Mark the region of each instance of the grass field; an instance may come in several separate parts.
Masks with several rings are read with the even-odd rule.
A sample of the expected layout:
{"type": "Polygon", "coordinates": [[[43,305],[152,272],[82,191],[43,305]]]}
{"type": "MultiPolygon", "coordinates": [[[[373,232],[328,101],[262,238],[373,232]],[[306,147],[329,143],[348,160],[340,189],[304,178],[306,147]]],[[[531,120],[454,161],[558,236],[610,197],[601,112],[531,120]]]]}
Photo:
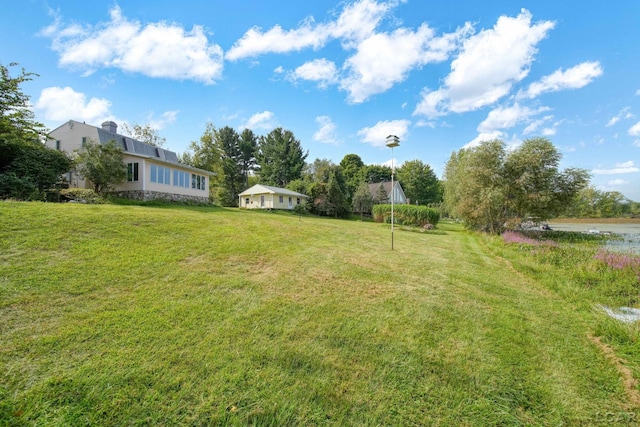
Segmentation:
{"type": "Polygon", "coordinates": [[[396,229],[394,251],[390,251],[390,229],[380,224],[218,208],[160,207],[0,202],[0,425],[74,426],[79,425],[371,425],[632,425],[640,420],[637,383],[640,363],[636,331],[617,325],[593,307],[624,302],[636,291],[591,287],[592,277],[603,275],[588,263],[575,273],[564,265],[554,266],[553,255],[503,243],[500,238],[467,233],[458,225],[441,222],[435,232],[410,232],[396,229]]]}

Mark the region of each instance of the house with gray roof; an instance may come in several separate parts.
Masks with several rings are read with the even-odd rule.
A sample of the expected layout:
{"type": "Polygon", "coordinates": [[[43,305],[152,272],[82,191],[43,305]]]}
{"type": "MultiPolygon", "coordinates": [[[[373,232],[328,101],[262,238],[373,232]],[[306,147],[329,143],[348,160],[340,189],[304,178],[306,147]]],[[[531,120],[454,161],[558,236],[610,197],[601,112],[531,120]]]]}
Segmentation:
{"type": "Polygon", "coordinates": [[[309,196],[288,189],[257,184],[239,194],[239,207],[249,209],[283,209],[292,210],[295,206],[299,205],[305,200],[309,198],[309,196]]]}
{"type": "MultiPolygon", "coordinates": [[[[128,173],[127,180],[116,187],[114,193],[119,196],[140,200],[153,200],[209,202],[209,179],[212,173],[180,163],[175,152],[150,145],[127,136],[117,133],[117,124],[108,120],[98,127],[71,120],[50,132],[46,146],[71,154],[79,150],[89,142],[103,144],[113,140],[122,149],[122,160],[127,166],[128,173]]],[[[65,176],[70,188],[93,188],[92,183],[72,171],[65,176]]]]}
{"type": "Polygon", "coordinates": [[[387,199],[383,203],[391,203],[391,195],[393,195],[394,200],[394,204],[407,204],[408,200],[402,188],[402,187],[398,181],[393,181],[393,192],[392,189],[392,182],[384,181],[385,182],[373,183],[368,184],[371,197],[376,201],[380,192],[381,192],[380,188],[381,186],[384,190],[383,194],[385,194],[387,199]]]}

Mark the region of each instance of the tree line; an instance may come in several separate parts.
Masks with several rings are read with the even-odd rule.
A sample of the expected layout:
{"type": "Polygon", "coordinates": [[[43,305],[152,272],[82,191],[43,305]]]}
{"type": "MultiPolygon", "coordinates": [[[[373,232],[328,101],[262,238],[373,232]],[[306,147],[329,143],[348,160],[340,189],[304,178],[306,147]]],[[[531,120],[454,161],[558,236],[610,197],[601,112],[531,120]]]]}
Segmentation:
{"type": "MultiPolygon", "coordinates": [[[[510,149],[500,140],[486,141],[477,146],[454,151],[446,165],[442,180],[438,179],[430,166],[417,159],[406,162],[396,169],[397,179],[412,204],[439,206],[442,214],[462,219],[469,228],[497,233],[509,226],[530,216],[545,219],[561,215],[576,217],[610,217],[640,215],[640,203],[631,201],[618,192],[601,191],[589,185],[590,173],[579,168],[558,169],[561,156],[552,142],[545,138],[526,139],[518,148],[510,149]]],[[[179,156],[181,162],[216,173],[210,181],[210,193],[216,203],[226,206],[237,206],[239,193],[256,183],[287,188],[311,196],[308,209],[315,214],[338,217],[345,216],[352,212],[369,213],[373,204],[388,203],[388,196],[381,185],[372,196],[368,184],[391,180],[391,168],[380,165],[366,165],[357,154],[348,154],[337,164],[325,158],[307,162],[308,153],[291,131],[278,128],[263,136],[256,135],[249,128],[238,132],[228,126],[218,129],[209,123],[200,139],[191,143],[189,151],[179,156]]],[[[61,177],[73,167],[96,184],[95,191],[104,192],[126,176],[126,167],[121,160],[121,150],[114,144],[89,144],[74,160],[62,152],[47,148],[44,144],[47,134],[45,127],[36,121],[29,104],[29,97],[22,92],[21,85],[38,75],[22,70],[14,77],[10,70],[18,65],[12,63],[8,67],[0,64],[0,199],[44,200],[46,191],[61,183],[61,177]]],[[[153,145],[162,145],[167,141],[149,126],[134,125],[130,130],[136,138],[153,145]]]]}
{"type": "MultiPolygon", "coordinates": [[[[214,172],[215,176],[210,180],[212,197],[223,206],[238,206],[238,194],[256,183],[290,189],[310,196],[308,208],[311,212],[321,215],[341,217],[355,211],[363,213],[371,210],[372,203],[388,203],[387,194],[371,196],[368,184],[389,181],[391,177],[391,168],[379,165],[365,165],[358,154],[347,154],[338,165],[327,159],[317,159],[312,162],[306,162],[309,153],[303,149],[300,140],[290,131],[279,127],[261,137],[248,128],[239,132],[228,126],[218,129],[210,122],[199,140],[191,143],[188,152],[181,155],[180,160],[189,165],[214,172]]],[[[407,197],[415,204],[428,204],[439,203],[442,199],[442,187],[431,167],[418,160],[413,160],[402,165],[396,172],[407,197]]]]}

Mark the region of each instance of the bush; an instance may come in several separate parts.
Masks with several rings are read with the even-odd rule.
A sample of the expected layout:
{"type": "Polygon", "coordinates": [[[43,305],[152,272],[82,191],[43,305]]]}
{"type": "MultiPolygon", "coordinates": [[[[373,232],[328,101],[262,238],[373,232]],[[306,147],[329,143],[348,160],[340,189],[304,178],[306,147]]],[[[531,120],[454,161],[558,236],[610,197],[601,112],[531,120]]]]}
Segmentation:
{"type": "Polygon", "coordinates": [[[92,204],[99,204],[107,202],[94,191],[90,189],[78,188],[60,189],[60,195],[70,201],[92,204]]]}
{"type": "MultiPolygon", "coordinates": [[[[408,225],[422,227],[428,224],[436,226],[440,218],[440,214],[438,210],[430,207],[401,204],[399,205],[394,205],[394,223],[401,225],[408,225]]],[[[376,222],[390,222],[391,214],[391,204],[373,205],[372,214],[376,222]]]]}

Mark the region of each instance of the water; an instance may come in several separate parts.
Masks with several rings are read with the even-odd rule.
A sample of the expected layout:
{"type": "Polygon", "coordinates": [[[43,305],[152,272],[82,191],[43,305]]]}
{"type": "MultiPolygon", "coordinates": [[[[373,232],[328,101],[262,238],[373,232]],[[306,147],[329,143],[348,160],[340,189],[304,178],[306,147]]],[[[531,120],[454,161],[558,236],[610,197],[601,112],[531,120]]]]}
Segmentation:
{"type": "Polygon", "coordinates": [[[613,224],[597,223],[550,223],[552,230],[603,234],[608,233],[615,234],[615,239],[607,240],[604,246],[608,250],[616,252],[620,252],[640,254],[640,224],[613,224]]]}
{"type": "Polygon", "coordinates": [[[617,252],[631,253],[640,255],[640,234],[628,234],[615,234],[622,239],[607,240],[604,246],[608,251],[617,252]]]}

